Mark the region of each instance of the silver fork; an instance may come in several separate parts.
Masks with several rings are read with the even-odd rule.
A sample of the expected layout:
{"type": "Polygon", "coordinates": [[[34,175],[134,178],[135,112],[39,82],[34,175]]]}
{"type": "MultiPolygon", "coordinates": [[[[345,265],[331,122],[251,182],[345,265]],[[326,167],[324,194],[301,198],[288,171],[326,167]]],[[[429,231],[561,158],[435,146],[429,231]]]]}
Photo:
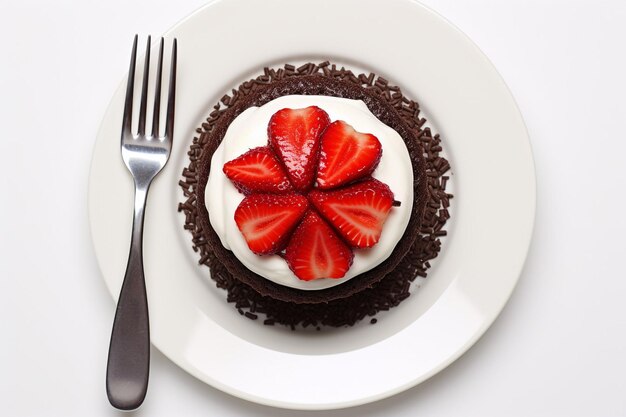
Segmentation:
{"type": "Polygon", "coordinates": [[[151,132],[146,134],[146,113],[148,88],[150,53],[150,37],[148,37],[144,68],[137,134],[133,134],[131,126],[137,43],[137,34],[134,39],[126,92],[122,126],[121,143],[122,157],[134,180],[135,189],[134,200],[134,213],[130,249],[126,271],[117,306],[110,343],[106,377],[106,387],[108,399],[114,407],[124,410],[132,410],[140,406],[146,395],[149,374],[150,344],[148,310],[143,263],[142,247],[145,204],[151,182],[167,163],[171,150],[174,125],[176,77],[177,40],[173,40],[171,59],[171,65],[165,129],[164,135],[159,136],[159,120],[164,41],[161,37],[159,51],[151,132]]]}

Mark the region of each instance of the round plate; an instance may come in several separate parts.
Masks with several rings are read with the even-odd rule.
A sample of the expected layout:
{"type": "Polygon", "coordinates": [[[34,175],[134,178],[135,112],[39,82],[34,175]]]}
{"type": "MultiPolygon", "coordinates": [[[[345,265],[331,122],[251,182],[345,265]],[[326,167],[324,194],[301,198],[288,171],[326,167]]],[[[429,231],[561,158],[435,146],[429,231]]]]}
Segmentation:
{"type": "MultiPolygon", "coordinates": [[[[490,62],[466,36],[432,11],[410,0],[302,0],[221,0],[203,7],[169,31],[165,37],[179,39],[177,118],[171,160],[152,186],[146,210],[144,252],[153,344],[179,366],[206,383],[238,397],[273,406],[298,409],[329,409],[358,405],[387,397],[420,383],[450,364],[471,346],[492,323],[508,299],[520,274],[531,238],[535,206],[535,181],[532,155],[525,126],[511,94],[490,62]],[[373,71],[401,87],[406,95],[419,101],[434,130],[441,133],[453,170],[454,187],[453,214],[442,252],[420,289],[398,307],[380,316],[377,324],[362,323],[350,328],[298,332],[242,318],[208,277],[208,268],[199,266],[177,205],[183,198],[177,182],[187,161],[186,152],[195,131],[221,96],[233,87],[262,71],[263,66],[329,60],[357,70],[373,71]]],[[[132,214],[132,180],[122,161],[119,148],[124,80],[106,112],[95,146],[89,182],[89,207],[92,235],[99,264],[111,294],[117,298],[127,260],[132,214]]]]}

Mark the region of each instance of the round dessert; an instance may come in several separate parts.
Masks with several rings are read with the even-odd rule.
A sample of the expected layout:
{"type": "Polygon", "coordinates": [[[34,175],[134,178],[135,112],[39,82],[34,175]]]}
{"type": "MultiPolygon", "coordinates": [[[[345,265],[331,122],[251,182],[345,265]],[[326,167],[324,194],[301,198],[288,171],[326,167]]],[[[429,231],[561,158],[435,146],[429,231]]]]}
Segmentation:
{"type": "Polygon", "coordinates": [[[424,276],[430,260],[438,255],[451,196],[445,192],[447,161],[440,156],[440,139],[425,128],[416,103],[404,97],[399,89],[373,74],[357,76],[327,63],[287,66],[278,70],[266,69],[264,74],[243,84],[229,96],[224,96],[202,126],[189,151],[190,163],[183,173],[182,187],[187,200],[178,207],[185,213],[185,228],[192,232],[194,249],[200,252],[200,262],[209,266],[212,278],[228,292],[228,301],[234,302],[240,313],[254,319],[258,313],[266,314],[265,324],[348,325],[398,304],[409,295],[410,283],[418,276],[424,276]],[[304,139],[298,139],[298,132],[306,132],[304,139]]]}

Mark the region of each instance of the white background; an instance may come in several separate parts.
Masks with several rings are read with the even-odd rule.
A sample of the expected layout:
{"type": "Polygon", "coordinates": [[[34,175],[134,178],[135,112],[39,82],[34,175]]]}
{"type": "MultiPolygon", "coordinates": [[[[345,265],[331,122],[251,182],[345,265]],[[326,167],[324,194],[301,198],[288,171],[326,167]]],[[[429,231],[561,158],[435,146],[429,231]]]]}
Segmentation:
{"type": "MultiPolygon", "coordinates": [[[[297,412],[260,406],[228,396],[192,378],[154,349],[148,398],[136,415],[141,416],[401,416],[626,416],[626,168],[626,3],[619,1],[553,1],[426,0],[426,4],[450,20],[473,39],[494,63],[517,99],[531,136],[538,178],[538,204],[534,238],[523,275],[508,305],[484,337],[462,358],[426,383],[392,398],[365,406],[332,412],[297,412]]],[[[0,11],[0,257],[0,416],[117,416],[107,402],[104,389],[105,364],[114,306],[98,270],[90,239],[87,215],[87,180],[96,131],[109,99],[126,71],[131,38],[136,33],[158,35],[205,3],[199,0],[17,1],[1,0],[0,11]]]]}

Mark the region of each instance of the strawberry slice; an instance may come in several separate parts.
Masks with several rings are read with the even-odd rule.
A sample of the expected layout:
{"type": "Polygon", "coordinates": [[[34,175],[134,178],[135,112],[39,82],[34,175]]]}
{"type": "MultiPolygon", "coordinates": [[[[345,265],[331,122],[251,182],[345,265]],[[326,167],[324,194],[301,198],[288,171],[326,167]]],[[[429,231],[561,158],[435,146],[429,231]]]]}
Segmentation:
{"type": "Polygon", "coordinates": [[[307,281],[322,278],[340,278],[344,276],[350,267],[354,256],[350,248],[342,241],[328,224],[314,211],[309,210],[293,234],[286,249],[285,258],[290,268],[299,279],[307,281]]]}
{"type": "Polygon", "coordinates": [[[343,121],[339,120],[332,123],[325,131],[322,136],[319,162],[316,185],[321,189],[330,189],[370,175],[375,169],[380,161],[382,154],[382,147],[377,137],[371,134],[357,132],[352,126],[343,121]]]}
{"type": "Polygon", "coordinates": [[[287,174],[296,190],[306,191],[312,187],[318,159],[320,136],[324,130],[330,123],[329,115],[323,110],[315,106],[311,106],[303,109],[292,109],[286,108],[278,111],[271,117],[268,127],[269,144],[287,170],[287,174]]]}
{"type": "Polygon", "coordinates": [[[247,194],[255,192],[262,193],[285,193],[292,190],[291,184],[284,170],[272,152],[268,147],[259,147],[250,150],[237,158],[226,163],[222,169],[225,174],[242,193],[247,194]]]}
{"type": "Polygon", "coordinates": [[[308,202],[305,197],[298,195],[253,194],[244,198],[235,211],[234,218],[250,249],[255,253],[261,255],[276,253],[284,248],[289,239],[291,233],[307,210],[308,202]]]}
{"type": "Polygon", "coordinates": [[[315,190],[308,194],[310,201],[351,246],[357,248],[368,248],[373,246],[379,241],[383,225],[388,216],[394,201],[394,195],[387,185],[372,178],[353,185],[330,191],[321,191],[315,190]]]}

